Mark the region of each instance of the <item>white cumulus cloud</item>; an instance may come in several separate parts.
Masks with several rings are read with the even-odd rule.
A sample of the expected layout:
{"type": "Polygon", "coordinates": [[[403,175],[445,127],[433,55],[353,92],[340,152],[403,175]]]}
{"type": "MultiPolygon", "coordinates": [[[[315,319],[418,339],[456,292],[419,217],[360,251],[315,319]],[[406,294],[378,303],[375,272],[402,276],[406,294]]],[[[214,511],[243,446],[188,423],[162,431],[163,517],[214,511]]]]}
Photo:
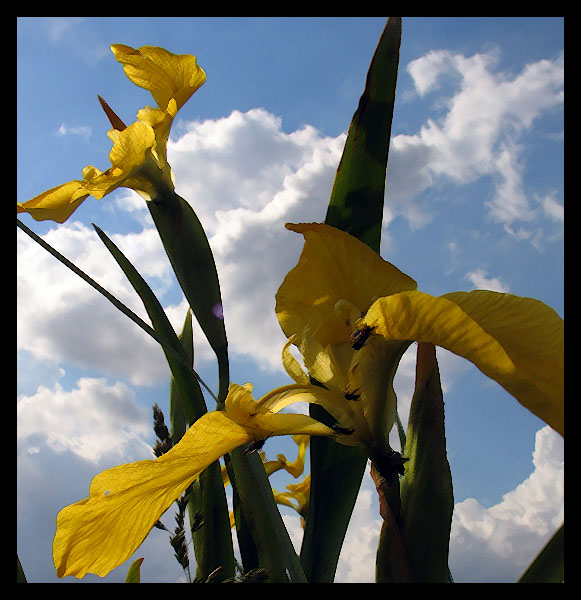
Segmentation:
{"type": "Polygon", "coordinates": [[[59,453],[68,451],[85,460],[97,463],[105,456],[124,459],[131,455],[140,458],[150,457],[151,451],[147,452],[143,439],[151,432],[150,415],[136,404],[133,391],[121,382],[110,385],[103,379],[81,378],[73,390],[67,392],[57,383],[52,390],[42,386],[32,395],[19,397],[17,405],[17,426],[19,447],[23,453],[38,454],[45,446],[59,453]]]}
{"type": "Polygon", "coordinates": [[[434,50],[408,64],[407,68],[419,96],[424,97],[431,93],[438,93],[434,107],[443,116],[428,119],[417,134],[395,136],[392,141],[395,156],[390,155],[391,177],[388,189],[388,199],[405,215],[411,201],[422,191],[438,181],[448,180],[458,184],[470,183],[484,176],[492,176],[496,189],[493,199],[485,202],[490,218],[503,225],[506,231],[518,239],[530,239],[538,244],[538,233],[531,231],[531,221],[537,221],[545,215],[537,210],[523,183],[522,172],[525,167],[518,139],[532,127],[534,120],[563,105],[564,61],[562,55],[553,61],[543,60],[525,66],[520,73],[511,76],[496,69],[499,56],[497,51],[468,57],[445,50],[434,50]],[[407,180],[413,166],[415,178],[407,180]]]}
{"type": "Polygon", "coordinates": [[[562,437],[547,426],[537,432],[533,461],[534,470],[529,477],[513,490],[504,495],[501,502],[489,508],[483,507],[477,500],[470,498],[456,505],[452,524],[450,554],[451,568],[456,581],[483,582],[515,582],[559,527],[564,519],[564,461],[562,437]]]}

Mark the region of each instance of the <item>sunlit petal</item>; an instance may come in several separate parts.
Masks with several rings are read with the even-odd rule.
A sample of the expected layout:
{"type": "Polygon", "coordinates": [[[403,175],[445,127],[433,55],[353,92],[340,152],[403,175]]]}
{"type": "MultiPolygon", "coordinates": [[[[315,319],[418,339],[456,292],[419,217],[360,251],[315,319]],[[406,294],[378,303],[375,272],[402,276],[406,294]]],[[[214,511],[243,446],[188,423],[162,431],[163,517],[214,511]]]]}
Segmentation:
{"type": "Polygon", "coordinates": [[[292,336],[287,341],[283,347],[282,356],[283,365],[287,373],[296,383],[303,384],[309,384],[309,377],[303,370],[298,362],[291,353],[290,348],[294,343],[296,337],[292,336]]]}
{"type": "MultiPolygon", "coordinates": [[[[261,408],[274,412],[280,411],[290,405],[303,402],[317,404],[323,407],[329,413],[346,429],[356,429],[358,416],[345,400],[342,394],[313,384],[290,384],[273,390],[261,398],[257,403],[261,408]]],[[[309,429],[319,435],[332,435],[342,444],[352,445],[360,441],[358,437],[342,436],[333,435],[334,432],[316,420],[309,429]]],[[[309,433],[305,427],[302,433],[309,433]]],[[[291,416],[287,414],[281,416],[291,416]]]]}
{"type": "Polygon", "coordinates": [[[298,263],[287,275],[277,294],[276,312],[281,326],[287,337],[296,334],[301,336],[307,326],[316,333],[317,339],[323,345],[336,341],[347,341],[352,332],[351,324],[345,322],[344,311],[335,309],[336,304],[343,299],[360,310],[360,314],[365,312],[376,298],[416,288],[416,282],[380,257],[366,245],[347,233],[323,224],[311,223],[307,224],[286,224],[287,228],[303,234],[305,238],[304,248],[298,263]]]}
{"type": "Polygon", "coordinates": [[[25,212],[30,214],[36,221],[51,220],[60,223],[65,222],[90,193],[85,190],[85,183],[82,181],[71,181],[46,191],[32,199],[23,203],[17,203],[17,214],[25,212]]]}
{"type": "Polygon", "coordinates": [[[414,340],[434,343],[470,360],[485,374],[495,380],[530,410],[563,435],[564,425],[564,323],[555,311],[536,300],[481,290],[468,293],[456,293],[437,298],[417,291],[400,293],[377,300],[362,321],[386,340],[414,340]]]}
{"type": "Polygon", "coordinates": [[[174,448],[156,460],[147,460],[115,467],[96,476],[91,484],[89,497],[61,510],[57,518],[57,529],[53,546],[53,555],[58,577],[73,575],[81,578],[88,572],[104,576],[131,556],[142,542],[158,519],[174,501],[206,467],[225,453],[253,439],[249,433],[221,412],[213,412],[205,415],[190,428],[174,448]]]}
{"type": "Polygon", "coordinates": [[[88,572],[104,576],[131,556],[142,542],[155,523],[181,493],[211,464],[226,453],[245,443],[278,435],[294,434],[336,436],[332,430],[307,415],[293,414],[276,414],[261,410],[251,396],[251,386],[231,385],[225,411],[206,413],[188,429],[177,445],[156,460],[147,460],[119,466],[105,471],[95,477],[91,484],[89,497],[61,510],[57,518],[57,529],[53,546],[53,556],[58,576],[74,575],[81,578],[88,572]]]}
{"type": "Polygon", "coordinates": [[[120,44],[113,44],[111,48],[117,61],[122,64],[126,74],[133,83],[148,90],[152,95],[161,110],[167,110],[170,100],[175,99],[178,111],[191,96],[206,80],[206,74],[198,65],[195,56],[189,55],[176,55],[160,47],[144,46],[136,49],[120,44]]]}

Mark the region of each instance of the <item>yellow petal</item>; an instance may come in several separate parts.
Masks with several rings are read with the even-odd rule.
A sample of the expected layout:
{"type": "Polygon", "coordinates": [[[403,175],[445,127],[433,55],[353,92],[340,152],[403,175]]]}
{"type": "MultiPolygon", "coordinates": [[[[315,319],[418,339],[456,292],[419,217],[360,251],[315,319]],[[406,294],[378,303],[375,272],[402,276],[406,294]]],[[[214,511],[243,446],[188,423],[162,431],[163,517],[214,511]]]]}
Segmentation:
{"type": "MultiPolygon", "coordinates": [[[[150,126],[155,133],[155,144],[154,148],[159,162],[163,169],[167,163],[167,146],[174,115],[162,110],[148,107],[138,110],[138,120],[150,126]]],[[[173,100],[170,104],[174,104],[173,100]]]]}
{"type": "Polygon", "coordinates": [[[287,434],[334,435],[333,431],[306,415],[288,414],[258,413],[248,386],[231,386],[226,405],[242,423],[238,423],[226,412],[216,411],[203,415],[184,435],[178,444],[156,460],[147,460],[119,466],[105,471],[95,477],[91,484],[89,497],[61,510],[57,518],[57,530],[53,545],[53,557],[58,576],[74,575],[81,578],[88,572],[104,576],[129,558],[143,541],[155,523],[174,501],[199,475],[202,471],[224,454],[245,443],[270,436],[287,434]]]}
{"type": "Polygon", "coordinates": [[[229,392],[225,404],[227,414],[246,429],[256,439],[266,438],[271,436],[293,434],[318,435],[334,435],[333,431],[318,421],[306,415],[290,413],[276,414],[285,407],[295,402],[305,401],[303,398],[299,399],[297,394],[290,394],[286,401],[281,401],[277,392],[280,388],[262,397],[259,401],[255,401],[251,394],[252,387],[250,383],[242,386],[232,384],[229,388],[229,392]]]}
{"type": "Polygon", "coordinates": [[[299,447],[297,457],[293,463],[289,463],[283,455],[279,455],[276,457],[280,460],[284,460],[285,464],[285,468],[293,477],[297,478],[303,473],[305,462],[306,450],[310,440],[310,437],[306,435],[296,435],[292,437],[299,447]]]}
{"type": "Polygon", "coordinates": [[[88,572],[104,576],[128,559],[143,541],[155,523],[174,501],[197,477],[208,466],[224,454],[252,439],[249,433],[221,412],[212,412],[205,415],[190,428],[175,447],[158,459],[122,465],[105,471],[95,477],[92,482],[89,497],[65,508],[59,512],[57,519],[57,530],[53,545],[53,557],[58,576],[74,575],[80,579],[88,572]]]}
{"type": "Polygon", "coordinates": [[[282,357],[283,366],[288,375],[297,383],[302,384],[309,384],[309,377],[303,370],[298,362],[291,353],[290,348],[295,342],[296,336],[292,335],[283,346],[282,357]]]}
{"type": "Polygon", "coordinates": [[[171,100],[175,99],[178,111],[191,96],[206,80],[206,74],[198,65],[195,55],[177,55],[159,47],[146,46],[136,49],[120,44],[113,44],[111,48],[117,61],[122,64],[126,74],[133,83],[148,90],[152,95],[161,110],[166,111],[171,100]]]}
{"type": "Polygon", "coordinates": [[[434,343],[470,360],[485,374],[498,382],[522,404],[563,435],[564,427],[564,323],[555,311],[537,300],[480,290],[468,293],[454,293],[438,298],[419,292],[405,292],[377,300],[362,321],[369,326],[375,327],[374,332],[389,340],[414,340],[434,343]]]}
{"type": "MultiPolygon", "coordinates": [[[[340,393],[310,384],[290,384],[273,390],[261,398],[257,403],[262,410],[266,409],[273,412],[279,411],[290,405],[301,402],[318,404],[331,414],[343,428],[355,430],[355,435],[339,435],[321,423],[304,415],[294,415],[294,417],[305,417],[304,426],[300,432],[295,427],[295,433],[300,433],[334,437],[336,441],[348,445],[353,445],[361,441],[358,435],[361,429],[358,415],[340,393]]],[[[292,413],[282,415],[272,415],[279,417],[292,417],[292,413]]]]}
{"type": "Polygon", "coordinates": [[[155,134],[152,128],[144,123],[137,121],[122,131],[111,130],[107,133],[114,144],[109,156],[112,167],[103,172],[90,165],[83,169],[83,180],[74,180],[46,191],[25,203],[17,203],[17,213],[27,212],[36,220],[51,220],[61,223],[65,222],[89,194],[98,200],[122,186],[145,192],[151,195],[158,186],[169,186],[173,189],[172,179],[161,172],[150,155],[150,151],[156,144],[155,134]]]}
{"type": "Polygon", "coordinates": [[[305,244],[298,263],[287,275],[276,296],[276,311],[281,327],[288,338],[294,334],[302,335],[305,327],[309,327],[323,346],[331,342],[347,341],[352,333],[351,324],[346,323],[341,312],[335,310],[336,303],[345,299],[363,314],[376,298],[399,292],[416,288],[416,282],[380,257],[365,244],[347,233],[323,224],[312,223],[308,224],[286,224],[287,228],[303,234],[305,238],[305,244]]]}
{"type": "Polygon", "coordinates": [[[17,203],[17,214],[25,212],[30,214],[36,221],[48,220],[52,220],[59,223],[65,222],[90,193],[85,190],[85,183],[82,181],[71,181],[46,191],[32,199],[23,203],[17,203]]]}
{"type": "Polygon", "coordinates": [[[126,174],[130,172],[144,163],[146,159],[147,153],[155,144],[155,135],[151,127],[138,120],[122,131],[111,129],[107,134],[113,142],[113,147],[110,152],[109,157],[112,167],[120,169],[126,174]]]}

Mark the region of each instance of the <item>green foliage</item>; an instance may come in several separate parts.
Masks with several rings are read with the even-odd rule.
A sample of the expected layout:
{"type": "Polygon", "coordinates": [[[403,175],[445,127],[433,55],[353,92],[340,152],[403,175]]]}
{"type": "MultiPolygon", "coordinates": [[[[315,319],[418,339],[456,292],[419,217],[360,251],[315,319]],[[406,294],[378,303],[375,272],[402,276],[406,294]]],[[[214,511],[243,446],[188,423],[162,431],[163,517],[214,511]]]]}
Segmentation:
{"type": "Polygon", "coordinates": [[[521,577],[518,583],[560,583],[564,581],[564,523],[557,531],[521,577]]]}
{"type": "MultiPolygon", "coordinates": [[[[380,583],[435,583],[453,581],[447,564],[453,506],[452,479],[446,453],[443,397],[434,345],[419,342],[417,352],[416,381],[406,433],[397,415],[396,420],[403,455],[384,448],[373,450],[341,445],[324,437],[310,439],[311,487],[300,559],[296,553],[274,499],[268,476],[258,452],[237,448],[224,458],[232,489],[235,524],[243,569],[235,561],[228,508],[219,461],[208,467],[177,502],[176,528],[170,539],[176,558],[189,575],[188,534],[185,517],[187,507],[197,567],[194,582],[205,583],[231,582],[310,583],[333,582],[344,539],[368,460],[372,460],[372,475],[376,485],[383,520],[376,558],[376,581],[380,583]]],[[[18,226],[109,300],[160,344],[170,369],[170,433],[156,404],[154,411],[158,456],[169,451],[184,435],[190,426],[208,411],[202,387],[211,392],[194,370],[193,314],[217,357],[219,390],[215,398],[217,410],[223,410],[230,380],[227,337],[218,274],[207,236],[191,204],[167,188],[147,204],[176,277],[189,304],[182,330],[178,337],[157,298],[137,270],[101,229],[93,226],[142,301],[152,323],[151,327],[18,220],[18,226]]],[[[324,222],[355,236],[379,254],[387,168],[398,68],[402,26],[401,18],[389,17],[371,62],[359,104],[351,122],[324,222]]],[[[519,580],[524,583],[563,581],[564,529],[562,525],[519,580]]],[[[312,417],[332,427],[334,421],[322,407],[312,404],[309,410],[312,417]]],[[[125,583],[139,583],[142,558],[131,563],[125,583]]],[[[26,577],[17,559],[17,582],[26,583],[26,577]]]]}
{"type": "Polygon", "coordinates": [[[403,542],[414,581],[424,583],[441,583],[450,581],[448,566],[448,550],[453,507],[452,479],[446,453],[443,394],[441,389],[435,347],[431,344],[419,343],[417,350],[416,383],[410,411],[406,443],[404,455],[408,458],[400,485],[401,493],[401,529],[403,542]]]}
{"type": "MultiPolygon", "coordinates": [[[[380,39],[369,68],[365,88],[351,123],[342,157],[337,172],[326,216],[325,223],[343,230],[357,237],[379,253],[386,173],[395,95],[401,36],[401,18],[390,17],[380,39]]],[[[314,437],[311,441],[311,499],[301,552],[301,561],[310,582],[333,582],[341,548],[367,463],[367,454],[360,448],[342,446],[330,440],[314,437]]],[[[310,407],[310,415],[324,421],[324,410],[314,405],[310,407]]]]}
{"type": "Polygon", "coordinates": [[[347,140],[337,172],[325,220],[328,224],[343,230],[360,239],[379,253],[387,165],[396,88],[402,23],[400,17],[390,17],[380,39],[369,68],[364,90],[349,128],[347,140]]]}
{"type": "Polygon", "coordinates": [[[125,583],[140,583],[140,572],[141,566],[144,560],[143,558],[139,558],[131,564],[126,577],[125,583]]]}
{"type": "Polygon", "coordinates": [[[17,554],[17,583],[27,583],[27,580],[19,558],[17,554]]]}

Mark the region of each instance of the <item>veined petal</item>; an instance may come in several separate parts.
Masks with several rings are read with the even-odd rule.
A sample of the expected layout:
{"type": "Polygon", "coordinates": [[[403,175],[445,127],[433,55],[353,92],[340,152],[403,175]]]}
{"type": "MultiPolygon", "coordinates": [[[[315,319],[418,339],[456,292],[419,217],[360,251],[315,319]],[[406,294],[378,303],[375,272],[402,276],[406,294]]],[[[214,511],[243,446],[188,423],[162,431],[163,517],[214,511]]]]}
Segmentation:
{"type": "Polygon", "coordinates": [[[221,412],[212,412],[206,414],[189,429],[176,446],[156,460],[148,460],[123,465],[104,471],[93,479],[90,489],[90,496],[61,510],[57,518],[57,529],[53,545],[53,557],[58,576],[74,575],[79,578],[90,572],[103,577],[130,557],[146,537],[154,524],[174,501],[199,475],[204,469],[224,454],[252,439],[252,435],[221,412]]]}
{"type": "Polygon", "coordinates": [[[133,83],[148,90],[152,95],[161,110],[166,111],[171,99],[175,99],[178,111],[191,96],[206,80],[206,74],[198,65],[195,55],[176,55],[160,47],[144,46],[136,49],[120,44],[113,44],[111,48],[117,61],[122,64],[126,74],[133,83]]]}
{"type": "Polygon", "coordinates": [[[156,186],[173,186],[171,179],[159,170],[150,154],[156,143],[155,132],[148,124],[137,121],[122,131],[111,129],[107,134],[114,143],[109,156],[112,167],[103,172],[90,165],[83,169],[83,180],[74,180],[46,191],[25,203],[17,203],[17,213],[27,212],[36,220],[51,220],[61,223],[66,221],[87,196],[91,195],[99,200],[119,187],[126,187],[152,194],[156,186]]]}
{"type": "Polygon", "coordinates": [[[57,530],[53,545],[53,556],[58,576],[74,575],[81,578],[88,572],[104,576],[129,558],[143,541],[155,523],[171,504],[208,466],[233,449],[248,442],[277,435],[296,434],[336,436],[332,430],[307,415],[258,412],[248,386],[232,385],[229,392],[230,402],[226,401],[226,411],[216,411],[205,414],[189,428],[178,444],[156,460],[145,460],[112,468],[96,476],[91,484],[89,497],[62,509],[57,518],[57,530]],[[228,415],[228,407],[234,410],[228,415]]]}
{"type": "Polygon", "coordinates": [[[290,346],[295,343],[295,337],[293,334],[283,346],[282,355],[282,359],[283,365],[288,375],[297,383],[306,385],[309,384],[309,377],[303,370],[298,362],[290,352],[290,346]]]}
{"type": "Polygon", "coordinates": [[[277,294],[276,312],[281,326],[287,337],[297,333],[300,337],[307,327],[316,332],[317,339],[324,346],[331,342],[348,341],[352,331],[351,324],[344,321],[342,311],[335,311],[336,304],[341,300],[347,300],[363,314],[376,298],[417,288],[416,282],[380,257],[364,243],[342,231],[324,224],[312,223],[308,224],[286,224],[287,229],[304,234],[305,244],[298,264],[288,273],[277,294]]]}
{"type": "Polygon", "coordinates": [[[64,223],[91,192],[85,190],[85,182],[74,180],[48,190],[28,201],[23,203],[17,203],[17,214],[25,212],[30,214],[36,221],[51,220],[60,223],[64,223]]]}
{"type": "Polygon", "coordinates": [[[438,298],[417,291],[405,292],[376,300],[361,323],[375,328],[374,332],[389,340],[414,340],[434,343],[470,360],[485,374],[498,382],[522,404],[560,433],[564,433],[564,323],[555,311],[537,300],[479,290],[468,293],[454,293],[438,298]]]}
{"type": "MultiPolygon", "coordinates": [[[[168,169],[167,156],[167,145],[173,120],[175,115],[162,110],[149,107],[138,110],[138,120],[150,126],[155,133],[155,145],[154,147],[160,167],[168,169]]],[[[174,107],[175,103],[172,99],[171,105],[174,107]]]]}
{"type": "Polygon", "coordinates": [[[112,167],[120,169],[126,173],[142,165],[145,161],[147,153],[155,144],[155,135],[153,129],[148,125],[138,120],[125,129],[121,131],[113,129],[109,130],[108,135],[113,142],[113,147],[110,152],[109,157],[112,167]]]}

